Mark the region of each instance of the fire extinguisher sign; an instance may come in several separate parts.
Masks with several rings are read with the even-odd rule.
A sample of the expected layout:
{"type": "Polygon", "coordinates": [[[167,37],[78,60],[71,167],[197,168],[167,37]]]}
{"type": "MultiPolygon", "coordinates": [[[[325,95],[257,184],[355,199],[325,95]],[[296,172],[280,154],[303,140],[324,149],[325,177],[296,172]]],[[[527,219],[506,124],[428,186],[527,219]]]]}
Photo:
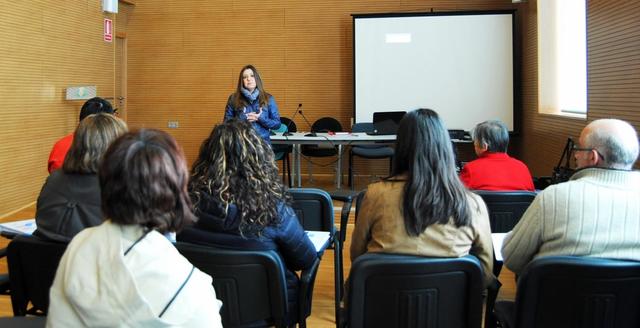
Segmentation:
{"type": "Polygon", "coordinates": [[[104,41],[107,42],[112,42],[113,38],[113,27],[112,20],[107,18],[105,18],[104,21],[104,35],[103,33],[104,41]]]}

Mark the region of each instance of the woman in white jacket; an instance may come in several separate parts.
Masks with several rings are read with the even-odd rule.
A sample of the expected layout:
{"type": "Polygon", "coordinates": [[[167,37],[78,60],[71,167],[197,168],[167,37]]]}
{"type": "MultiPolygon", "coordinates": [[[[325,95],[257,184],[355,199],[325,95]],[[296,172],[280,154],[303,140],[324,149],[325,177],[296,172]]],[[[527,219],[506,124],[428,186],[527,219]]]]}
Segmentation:
{"type": "Polygon", "coordinates": [[[196,268],[178,252],[166,236],[177,231],[194,218],[186,188],[188,177],[184,157],[175,140],[163,131],[143,130],[126,134],[115,141],[106,153],[99,171],[103,212],[107,220],[99,226],[86,229],[74,237],[61,260],[50,294],[50,304],[47,320],[47,327],[221,327],[220,310],[221,302],[216,299],[211,277],[196,268]]]}

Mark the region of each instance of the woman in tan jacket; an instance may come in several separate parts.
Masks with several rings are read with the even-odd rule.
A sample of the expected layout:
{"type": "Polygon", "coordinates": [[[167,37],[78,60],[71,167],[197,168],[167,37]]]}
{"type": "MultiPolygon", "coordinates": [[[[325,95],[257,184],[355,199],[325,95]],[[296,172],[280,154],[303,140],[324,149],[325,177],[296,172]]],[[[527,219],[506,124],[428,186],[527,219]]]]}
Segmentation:
{"type": "Polygon", "coordinates": [[[392,175],[384,180],[370,185],[364,197],[352,237],[350,253],[352,261],[366,252],[377,252],[420,255],[434,257],[459,257],[469,254],[476,256],[480,261],[484,272],[485,282],[488,287],[495,279],[492,273],[493,253],[488,213],[485,205],[480,197],[468,191],[460,181],[456,172],[452,144],[446,129],[435,111],[428,109],[419,109],[406,114],[400,123],[398,131],[392,175]]]}

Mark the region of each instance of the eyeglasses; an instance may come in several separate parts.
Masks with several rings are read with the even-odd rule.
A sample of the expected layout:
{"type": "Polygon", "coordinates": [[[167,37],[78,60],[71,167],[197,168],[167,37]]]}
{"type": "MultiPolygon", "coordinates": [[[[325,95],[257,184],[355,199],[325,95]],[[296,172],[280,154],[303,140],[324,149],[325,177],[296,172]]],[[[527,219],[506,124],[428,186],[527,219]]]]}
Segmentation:
{"type": "Polygon", "coordinates": [[[577,147],[576,145],[572,145],[574,146],[570,149],[574,152],[579,151],[596,151],[596,152],[600,158],[604,161],[605,161],[605,158],[597,149],[593,148],[585,148],[577,147]]]}

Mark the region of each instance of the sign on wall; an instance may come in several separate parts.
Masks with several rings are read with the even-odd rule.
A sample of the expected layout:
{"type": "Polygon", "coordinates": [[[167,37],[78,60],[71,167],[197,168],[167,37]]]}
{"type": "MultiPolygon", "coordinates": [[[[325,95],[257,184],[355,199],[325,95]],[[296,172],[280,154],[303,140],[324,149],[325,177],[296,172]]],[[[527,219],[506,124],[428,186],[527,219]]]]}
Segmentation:
{"type": "Polygon", "coordinates": [[[104,21],[104,41],[107,42],[112,42],[113,36],[113,27],[112,20],[107,18],[105,18],[104,21]]]}

